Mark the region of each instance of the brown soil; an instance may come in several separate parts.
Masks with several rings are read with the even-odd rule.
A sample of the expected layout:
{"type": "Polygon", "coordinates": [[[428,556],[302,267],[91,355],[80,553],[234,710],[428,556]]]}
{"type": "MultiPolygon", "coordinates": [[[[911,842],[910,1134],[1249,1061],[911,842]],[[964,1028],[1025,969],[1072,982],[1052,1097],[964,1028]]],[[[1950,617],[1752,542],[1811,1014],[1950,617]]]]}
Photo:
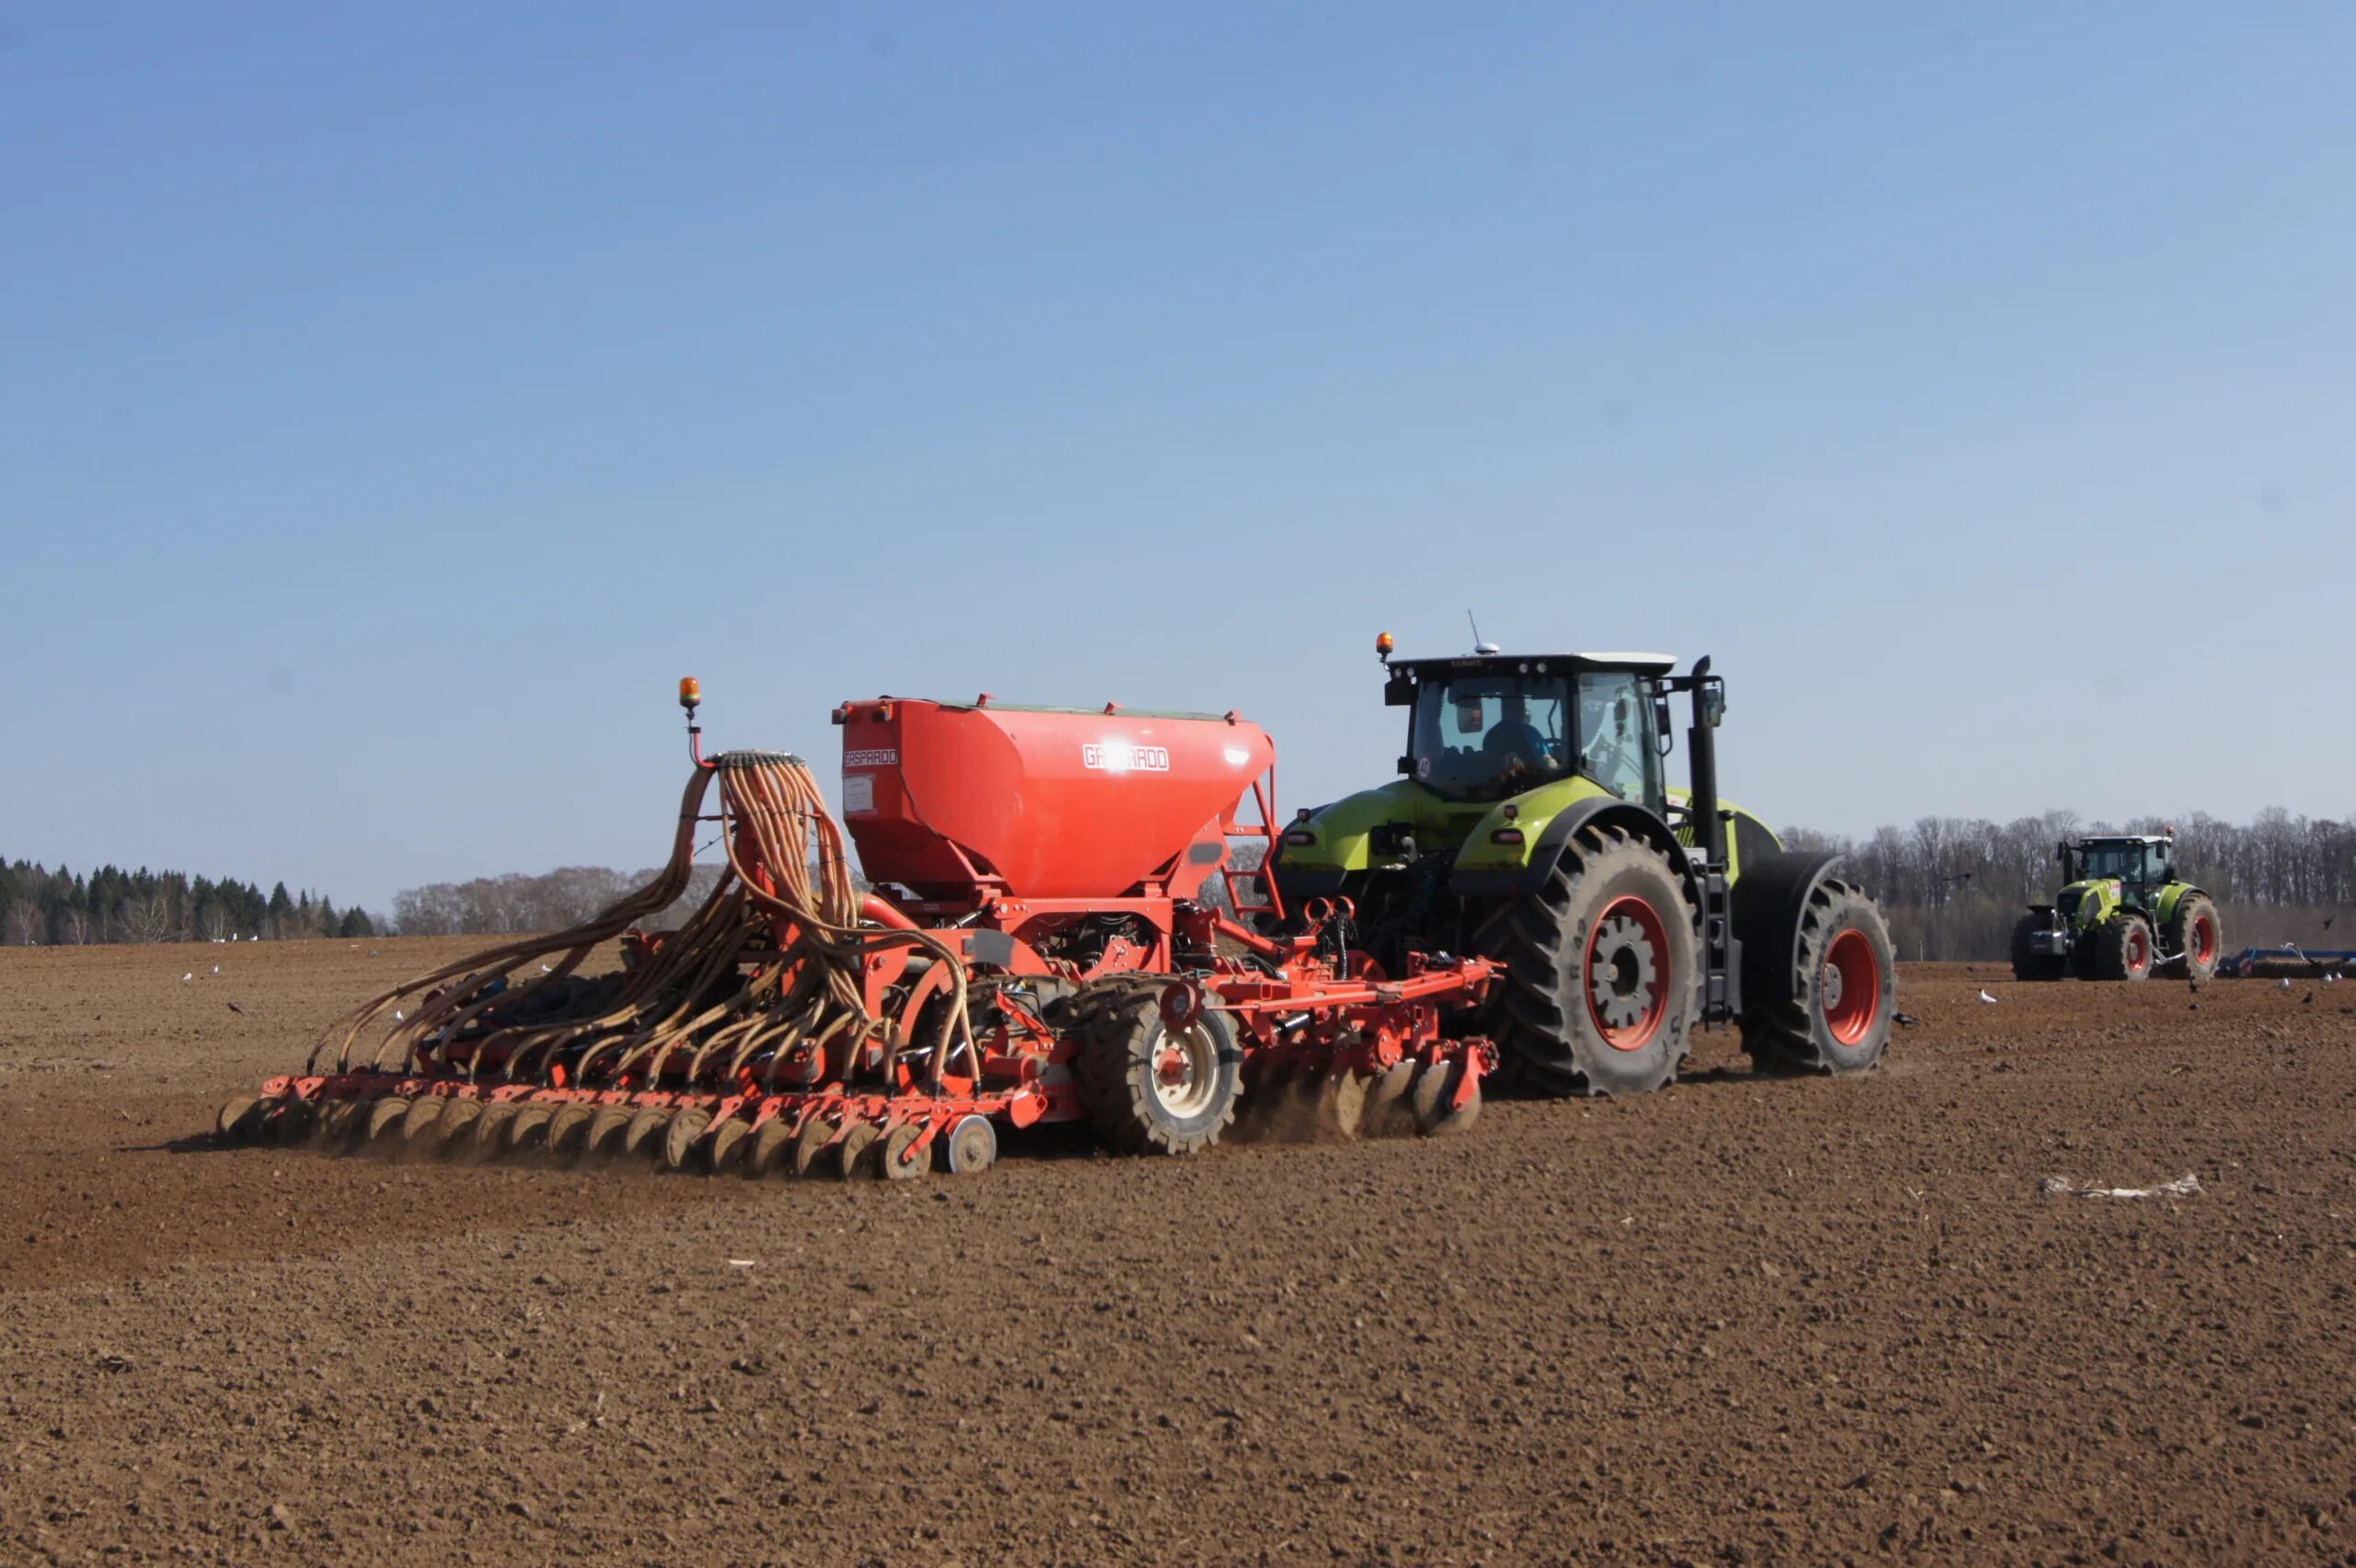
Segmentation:
{"type": "Polygon", "coordinates": [[[0,1561],[852,1562],[2077,1561],[2356,1560],[2356,985],[2185,984],[2015,986],[1996,968],[1911,967],[1901,1004],[1922,1020],[1865,1081],[1756,1081],[1718,1034],[1686,1084],[1635,1101],[1495,1103],[1463,1139],[1226,1149],[1188,1161],[1105,1159],[1068,1137],[1034,1140],[981,1178],[884,1186],[386,1163],[192,1140],[222,1100],[292,1066],[329,1013],[467,943],[0,951],[0,1561]],[[2189,1173],[2199,1195],[2126,1202],[2041,1194],[2039,1177],[2140,1187],[2189,1173]]]}

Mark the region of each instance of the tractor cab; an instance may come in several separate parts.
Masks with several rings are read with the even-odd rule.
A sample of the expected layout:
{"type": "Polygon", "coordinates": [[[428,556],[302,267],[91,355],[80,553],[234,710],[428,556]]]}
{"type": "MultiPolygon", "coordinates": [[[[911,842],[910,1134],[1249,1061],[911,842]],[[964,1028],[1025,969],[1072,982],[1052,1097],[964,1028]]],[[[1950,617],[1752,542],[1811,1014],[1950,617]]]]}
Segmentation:
{"type": "Polygon", "coordinates": [[[1413,709],[1401,770],[1420,787],[1449,803],[1496,802],[1576,775],[1620,798],[1662,813],[1668,807],[1661,767],[1665,699],[1658,681],[1672,666],[1665,655],[1568,655],[1529,657],[1487,655],[1393,663],[1386,699],[1413,709]]]}
{"type": "Polygon", "coordinates": [[[2073,885],[2093,882],[2118,882],[2134,889],[2158,888],[2175,881],[2173,836],[2118,836],[2066,840],[2058,847],[2064,883],[2073,885]]]}

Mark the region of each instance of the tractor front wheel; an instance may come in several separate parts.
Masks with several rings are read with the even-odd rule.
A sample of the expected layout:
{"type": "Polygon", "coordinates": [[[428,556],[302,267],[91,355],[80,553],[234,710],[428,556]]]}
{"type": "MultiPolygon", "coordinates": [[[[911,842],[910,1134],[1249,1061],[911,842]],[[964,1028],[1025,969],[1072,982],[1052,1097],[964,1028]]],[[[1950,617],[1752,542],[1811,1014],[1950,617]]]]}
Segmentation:
{"type": "Polygon", "coordinates": [[[1685,1055],[1697,1005],[1699,967],[1693,917],[1677,877],[1664,856],[1623,830],[1588,828],[1575,835],[1543,886],[1505,915],[1497,953],[1505,962],[1506,981],[1494,1031],[1519,1081],[1552,1095],[1615,1095],[1657,1090],[1673,1077],[1685,1055]]]}
{"type": "Polygon", "coordinates": [[[2215,905],[2204,895],[2187,892],[2179,899],[2166,929],[2166,945],[2182,956],[2177,965],[2191,980],[2204,982],[2214,976],[2222,953],[2221,927],[2215,905]]]}
{"type": "Polygon", "coordinates": [[[2050,982],[2062,980],[2067,973],[2068,956],[2038,951],[2032,944],[2035,938],[2051,928],[2051,921],[2032,912],[2023,916],[2014,928],[2011,949],[2011,963],[2015,980],[2024,982],[2050,982]]]}
{"type": "Polygon", "coordinates": [[[1894,1020],[1897,972],[1892,943],[1878,907],[1865,893],[1842,882],[1827,878],[1809,891],[1797,934],[1798,996],[1788,998],[1748,998],[1742,1027],[1745,1048],[1762,1071],[1839,1075],[1865,1071],[1877,1064],[1886,1050],[1894,1020]]]}
{"type": "Polygon", "coordinates": [[[1240,1090],[1241,1059],[1228,1024],[1215,1012],[1204,1011],[1174,1029],[1164,1019],[1156,994],[1126,986],[1091,1010],[1080,1044],[1077,1078],[1092,1123],[1101,1136],[1120,1152],[1185,1154],[1211,1147],[1235,1118],[1240,1090]]]}
{"type": "Polygon", "coordinates": [[[2152,928],[2141,916],[2119,915],[2105,922],[2096,935],[2094,959],[2096,978],[2107,980],[2142,981],[2149,977],[2154,968],[2154,948],[2152,928]]]}

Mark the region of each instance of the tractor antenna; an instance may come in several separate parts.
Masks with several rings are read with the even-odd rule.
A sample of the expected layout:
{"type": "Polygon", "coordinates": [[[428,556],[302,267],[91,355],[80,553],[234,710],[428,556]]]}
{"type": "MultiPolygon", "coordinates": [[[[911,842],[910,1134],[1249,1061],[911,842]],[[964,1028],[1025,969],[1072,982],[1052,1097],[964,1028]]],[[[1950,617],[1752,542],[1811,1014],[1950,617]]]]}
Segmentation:
{"type": "Polygon", "coordinates": [[[1477,655],[1495,654],[1499,651],[1497,645],[1484,640],[1481,636],[1473,612],[1468,607],[1468,622],[1471,626],[1474,639],[1473,652],[1477,655]]]}

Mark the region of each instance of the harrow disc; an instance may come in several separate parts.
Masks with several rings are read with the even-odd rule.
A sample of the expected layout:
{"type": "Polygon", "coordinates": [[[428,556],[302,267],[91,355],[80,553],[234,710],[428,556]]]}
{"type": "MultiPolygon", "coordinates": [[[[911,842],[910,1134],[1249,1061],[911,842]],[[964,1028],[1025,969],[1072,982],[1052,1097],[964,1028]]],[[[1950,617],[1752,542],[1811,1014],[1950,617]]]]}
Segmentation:
{"type": "Polygon", "coordinates": [[[233,1101],[224,1107],[216,1119],[216,1132],[224,1140],[234,1143],[248,1144],[260,1140],[267,1115],[267,1108],[257,1099],[244,1098],[233,1101]]]}
{"type": "Polygon", "coordinates": [[[903,1124],[884,1136],[880,1152],[880,1174],[888,1181],[913,1181],[930,1174],[930,1149],[922,1157],[907,1158],[908,1152],[923,1135],[924,1127],[918,1124],[903,1124]]]}
{"type": "Polygon", "coordinates": [[[710,1113],[704,1110],[690,1108],[672,1115],[665,1130],[661,1148],[662,1161],[671,1170],[685,1170],[695,1146],[711,1122],[710,1113]]]}
{"type": "Polygon", "coordinates": [[[793,1137],[790,1169],[795,1176],[807,1176],[840,1127],[840,1123],[831,1117],[813,1116],[803,1127],[799,1135],[793,1137]]]}
{"type": "Polygon", "coordinates": [[[584,1162],[612,1158],[622,1151],[624,1136],[639,1113],[638,1109],[626,1104],[600,1106],[591,1116],[585,1136],[581,1141],[580,1157],[584,1162]]]}
{"type": "Polygon", "coordinates": [[[597,1115],[599,1108],[582,1102],[567,1102],[557,1107],[548,1121],[546,1138],[549,1151],[552,1157],[562,1159],[577,1158],[585,1145],[591,1124],[597,1115]]]}
{"type": "Polygon", "coordinates": [[[745,1139],[753,1134],[751,1124],[740,1117],[731,1116],[712,1134],[707,1152],[708,1168],[714,1173],[725,1171],[733,1161],[738,1159],[745,1139]]]}
{"type": "Polygon", "coordinates": [[[435,1130],[449,1101],[437,1095],[425,1095],[414,1100],[401,1118],[398,1130],[398,1140],[406,1147],[421,1148],[429,1147],[436,1139],[435,1130]]]}
{"type": "Polygon", "coordinates": [[[776,1118],[765,1124],[754,1134],[745,1161],[746,1174],[756,1180],[788,1170],[798,1175],[806,1168],[800,1159],[800,1141],[795,1138],[790,1126],[782,1118],[776,1118]]]}
{"type": "Polygon", "coordinates": [[[648,1107],[641,1110],[629,1120],[621,1136],[618,1151],[625,1157],[632,1157],[648,1150],[659,1155],[665,1151],[668,1138],[656,1136],[664,1133],[673,1113],[667,1108],[648,1107]]]}
{"type": "Polygon", "coordinates": [[[1401,1061],[1369,1083],[1360,1124],[1364,1136],[1396,1136],[1412,1130],[1413,1123],[1409,1101],[1418,1075],[1415,1062],[1401,1061]]]}
{"type": "Polygon", "coordinates": [[[988,1119],[977,1113],[969,1113],[958,1121],[946,1136],[937,1141],[948,1171],[955,1175],[976,1174],[989,1168],[996,1159],[997,1140],[995,1132],[988,1119]]]}
{"type": "Polygon", "coordinates": [[[1482,1104],[1477,1082],[1462,1108],[1451,1108],[1450,1101],[1464,1075],[1472,1070],[1467,1062],[1461,1058],[1427,1066],[1417,1078],[1413,1093],[1414,1118],[1418,1130],[1426,1136],[1436,1136],[1464,1131],[1477,1119],[1482,1104]]]}
{"type": "Polygon", "coordinates": [[[432,1140],[435,1146],[444,1148],[465,1145],[473,1124],[479,1119],[485,1109],[484,1101],[468,1098],[448,1100],[433,1128],[432,1140]]]}
{"type": "Polygon", "coordinates": [[[276,1141],[290,1146],[306,1142],[318,1129],[320,1117],[319,1109],[316,1102],[299,1098],[289,1100],[271,1124],[270,1132],[276,1141]]]}
{"type": "Polygon", "coordinates": [[[1314,1102],[1316,1124],[1320,1133],[1352,1140],[1361,1136],[1369,1086],[1368,1077],[1355,1070],[1345,1068],[1327,1074],[1316,1091],[1314,1102]]]}
{"type": "Polygon", "coordinates": [[[342,1152],[349,1148],[364,1125],[364,1109],[360,1102],[352,1101],[338,1101],[327,1106],[322,1113],[322,1143],[329,1148],[342,1152]]]}
{"type": "Polygon", "coordinates": [[[478,1161],[491,1159],[507,1147],[508,1136],[518,1110],[513,1102],[494,1101],[482,1106],[467,1131],[463,1154],[468,1160],[478,1161]]]}
{"type": "Polygon", "coordinates": [[[398,1096],[380,1100],[369,1107],[366,1120],[363,1125],[362,1137],[372,1144],[386,1136],[389,1131],[404,1119],[411,1108],[412,1101],[398,1096]]]}
{"type": "Polygon", "coordinates": [[[884,1136],[875,1124],[862,1121],[850,1125],[837,1147],[839,1174],[845,1180],[878,1173],[875,1160],[870,1156],[870,1150],[884,1136]]]}
{"type": "Polygon", "coordinates": [[[507,1123],[503,1147],[512,1150],[546,1147],[557,1107],[543,1103],[525,1103],[515,1109],[507,1123]]]}

